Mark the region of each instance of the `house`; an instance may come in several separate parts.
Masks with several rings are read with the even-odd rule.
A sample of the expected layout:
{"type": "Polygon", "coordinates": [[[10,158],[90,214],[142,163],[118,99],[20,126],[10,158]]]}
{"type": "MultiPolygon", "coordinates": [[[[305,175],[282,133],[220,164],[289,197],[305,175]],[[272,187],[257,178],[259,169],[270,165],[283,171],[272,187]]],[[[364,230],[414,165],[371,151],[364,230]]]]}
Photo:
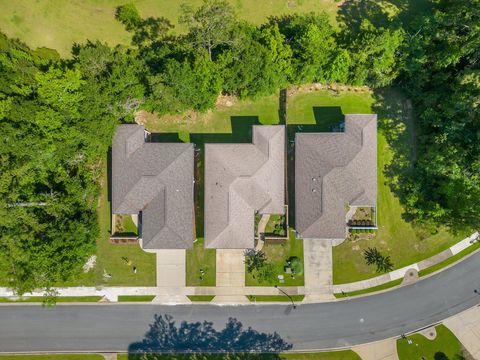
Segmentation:
{"type": "Polygon", "coordinates": [[[305,239],[312,238],[321,239],[344,240],[347,235],[347,231],[351,216],[359,208],[369,208],[374,219],[367,223],[370,228],[376,227],[377,175],[377,115],[345,115],[345,132],[323,133],[297,133],[295,140],[295,217],[296,229],[298,236],[305,239]]]}
{"type": "Polygon", "coordinates": [[[125,214],[138,215],[138,224],[141,246],[145,249],[182,249],[192,247],[194,238],[194,149],[193,144],[181,143],[159,143],[149,142],[149,135],[141,125],[122,125],[117,128],[112,147],[112,214],[125,214]]]}
{"type": "Polygon", "coordinates": [[[285,127],[281,125],[263,126],[253,126],[253,136],[251,144],[205,144],[205,244],[206,248],[227,249],[243,249],[254,248],[255,228],[255,214],[285,214],[285,127]]]}

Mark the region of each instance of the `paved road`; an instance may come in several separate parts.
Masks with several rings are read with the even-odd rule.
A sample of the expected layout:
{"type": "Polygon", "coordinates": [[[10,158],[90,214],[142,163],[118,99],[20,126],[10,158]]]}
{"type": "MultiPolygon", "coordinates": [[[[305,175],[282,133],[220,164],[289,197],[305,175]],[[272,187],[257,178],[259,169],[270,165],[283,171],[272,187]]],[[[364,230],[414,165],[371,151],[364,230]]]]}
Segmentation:
{"type": "MultiPolygon", "coordinates": [[[[437,275],[412,285],[382,294],[339,302],[302,305],[293,310],[286,305],[252,306],[236,306],[187,305],[177,306],[131,305],[59,305],[52,309],[46,309],[39,306],[0,306],[0,351],[84,351],[88,350],[103,351],[126,351],[131,344],[142,340],[154,319],[155,314],[170,314],[178,324],[183,320],[190,322],[209,320],[219,332],[224,327],[229,317],[237,318],[246,327],[251,326],[254,330],[271,334],[275,331],[295,349],[304,350],[341,347],[388,338],[432,324],[480,303],[480,296],[474,293],[474,289],[480,289],[480,252],[461,263],[437,275]]],[[[154,337],[161,343],[174,343],[184,348],[191,342],[197,344],[209,336],[206,344],[215,342],[221,335],[190,327],[176,337],[165,335],[175,333],[171,328],[167,331],[160,324],[154,337]]],[[[227,344],[227,340],[222,338],[218,343],[227,344]]]]}

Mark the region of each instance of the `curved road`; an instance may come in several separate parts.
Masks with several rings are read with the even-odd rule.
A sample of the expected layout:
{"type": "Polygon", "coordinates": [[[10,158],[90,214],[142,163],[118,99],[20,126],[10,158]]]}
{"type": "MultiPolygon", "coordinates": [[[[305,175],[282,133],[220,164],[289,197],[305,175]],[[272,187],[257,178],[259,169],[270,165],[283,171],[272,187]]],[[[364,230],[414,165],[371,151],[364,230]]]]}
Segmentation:
{"type": "Polygon", "coordinates": [[[238,306],[188,305],[169,306],[143,305],[58,305],[51,309],[30,305],[16,305],[0,306],[0,352],[33,351],[127,351],[131,344],[142,340],[154,319],[155,314],[170,314],[178,325],[183,319],[188,323],[207,320],[213,322],[215,329],[223,329],[230,316],[238,319],[245,328],[249,326],[259,332],[271,333],[275,331],[287,342],[293,345],[293,350],[309,350],[344,347],[383,339],[409,332],[435,323],[480,303],[480,296],[473,291],[480,288],[480,256],[479,252],[447,270],[417,283],[381,294],[349,300],[326,303],[300,305],[294,310],[286,305],[238,306]]]}

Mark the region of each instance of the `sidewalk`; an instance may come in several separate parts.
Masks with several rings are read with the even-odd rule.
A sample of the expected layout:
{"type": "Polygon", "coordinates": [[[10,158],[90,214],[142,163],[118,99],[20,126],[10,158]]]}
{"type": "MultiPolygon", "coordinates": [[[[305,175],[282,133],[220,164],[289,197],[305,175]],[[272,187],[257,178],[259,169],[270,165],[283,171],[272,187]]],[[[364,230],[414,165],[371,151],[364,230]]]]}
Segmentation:
{"type": "Polygon", "coordinates": [[[472,355],[474,359],[480,359],[480,307],[476,306],[464,312],[445,320],[443,324],[452,331],[468,352],[472,355]]]}
{"type": "Polygon", "coordinates": [[[379,276],[365,280],[346,284],[333,285],[333,293],[350,292],[363,290],[385,284],[391,281],[404,278],[407,272],[412,269],[418,271],[422,270],[437,264],[455,255],[473,245],[480,235],[477,231],[475,233],[452,246],[448,249],[425,260],[418,262],[379,276]]]}

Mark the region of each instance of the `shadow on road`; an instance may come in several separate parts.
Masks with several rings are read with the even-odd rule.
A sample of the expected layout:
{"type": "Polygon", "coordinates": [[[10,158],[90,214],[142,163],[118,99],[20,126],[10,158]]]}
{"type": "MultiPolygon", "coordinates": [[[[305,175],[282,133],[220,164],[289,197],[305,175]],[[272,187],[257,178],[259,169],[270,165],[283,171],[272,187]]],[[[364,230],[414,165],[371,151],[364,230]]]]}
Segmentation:
{"type": "Polygon", "coordinates": [[[241,322],[234,318],[230,318],[222,330],[216,330],[211,322],[190,322],[182,321],[178,326],[170,315],[161,315],[157,314],[143,340],[129,345],[129,360],[178,359],[223,359],[228,352],[228,359],[252,359],[259,358],[271,360],[280,359],[278,353],[292,348],[292,344],[286,342],[275,332],[271,334],[259,332],[249,327],[245,329],[241,322]],[[259,355],[262,353],[270,353],[267,355],[259,355]],[[196,353],[190,355],[187,353],[196,353]]]}

